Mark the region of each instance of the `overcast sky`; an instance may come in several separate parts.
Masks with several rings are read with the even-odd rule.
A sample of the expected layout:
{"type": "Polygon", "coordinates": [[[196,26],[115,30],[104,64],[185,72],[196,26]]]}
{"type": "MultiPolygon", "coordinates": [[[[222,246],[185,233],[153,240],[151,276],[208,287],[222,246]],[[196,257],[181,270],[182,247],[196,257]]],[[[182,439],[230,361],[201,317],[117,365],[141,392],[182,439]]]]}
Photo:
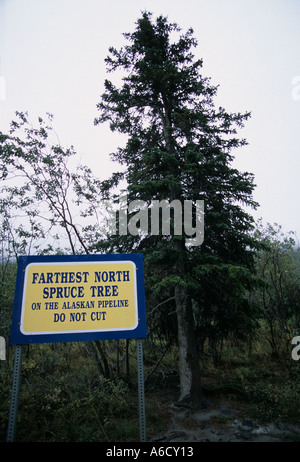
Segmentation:
{"type": "Polygon", "coordinates": [[[74,145],[81,162],[90,166],[95,174],[103,180],[118,168],[108,156],[122,141],[117,134],[110,133],[108,126],[94,126],[93,121],[97,114],[96,105],[100,99],[106,74],[104,60],[111,45],[118,48],[126,42],[121,33],[133,31],[142,10],[151,11],[155,17],[162,14],[180,25],[185,32],[191,26],[199,43],[194,55],[204,60],[203,75],[211,77],[213,85],[220,85],[216,103],[230,112],[252,111],[252,117],[241,133],[249,142],[248,146],[235,151],[235,166],[241,170],[254,173],[257,186],[254,195],[260,206],[254,216],[263,218],[264,222],[281,224],[285,232],[295,230],[300,243],[300,62],[300,0],[116,0],[112,2],[105,0],[0,0],[0,130],[6,132],[16,111],[28,111],[32,121],[50,111],[54,116],[54,127],[63,146],[74,145]]]}

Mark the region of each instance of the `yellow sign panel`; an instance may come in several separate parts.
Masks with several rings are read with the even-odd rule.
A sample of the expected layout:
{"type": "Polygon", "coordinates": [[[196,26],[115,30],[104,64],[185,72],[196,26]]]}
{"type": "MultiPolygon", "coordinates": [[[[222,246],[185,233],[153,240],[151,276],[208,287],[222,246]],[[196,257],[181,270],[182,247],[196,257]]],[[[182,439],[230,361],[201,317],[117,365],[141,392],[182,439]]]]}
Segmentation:
{"type": "Polygon", "coordinates": [[[22,303],[20,329],[23,335],[31,335],[45,333],[49,334],[62,333],[131,330],[136,328],[138,324],[137,293],[136,280],[136,267],[134,262],[130,261],[91,261],[78,264],[78,262],[32,263],[27,266],[25,271],[24,288],[22,303]]]}

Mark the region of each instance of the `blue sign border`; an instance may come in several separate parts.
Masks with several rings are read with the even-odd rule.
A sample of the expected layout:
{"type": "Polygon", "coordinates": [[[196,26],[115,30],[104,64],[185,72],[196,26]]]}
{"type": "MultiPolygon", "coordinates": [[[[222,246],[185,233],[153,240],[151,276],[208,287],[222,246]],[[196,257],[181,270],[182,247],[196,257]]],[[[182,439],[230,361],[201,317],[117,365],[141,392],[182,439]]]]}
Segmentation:
{"type": "Polygon", "coordinates": [[[117,339],[135,339],[147,337],[144,279],[143,254],[138,253],[130,254],[109,254],[75,255],[31,256],[20,256],[18,260],[18,267],[11,330],[10,341],[10,345],[19,344],[48,343],[76,341],[104,340],[117,339]],[[137,295],[138,319],[138,324],[136,328],[132,330],[125,330],[90,332],[43,334],[29,335],[24,335],[20,330],[22,302],[24,288],[25,270],[27,265],[34,263],[60,263],[77,262],[82,264],[86,262],[91,262],[93,261],[109,262],[116,261],[131,261],[135,263],[137,269],[136,273],[137,295]]]}

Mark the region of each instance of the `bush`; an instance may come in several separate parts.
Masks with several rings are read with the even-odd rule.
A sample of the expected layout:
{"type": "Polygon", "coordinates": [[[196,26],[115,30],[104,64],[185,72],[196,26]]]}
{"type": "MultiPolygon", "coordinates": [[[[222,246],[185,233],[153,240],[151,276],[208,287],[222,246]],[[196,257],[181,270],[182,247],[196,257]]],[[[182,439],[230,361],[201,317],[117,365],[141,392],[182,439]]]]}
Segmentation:
{"type": "MultiPolygon", "coordinates": [[[[16,432],[16,440],[24,442],[37,442],[54,441],[58,442],[99,441],[120,441],[136,439],[138,435],[138,418],[137,405],[134,400],[138,395],[129,392],[128,385],[120,379],[110,380],[99,377],[94,360],[84,355],[78,343],[69,344],[53,344],[37,345],[23,348],[23,358],[19,408],[16,432]],[[121,427],[124,433],[119,432],[121,427]]],[[[1,417],[0,431],[5,441],[11,393],[12,375],[12,365],[3,364],[1,371],[0,409],[1,417]]]]}
{"type": "Polygon", "coordinates": [[[258,415],[262,421],[267,421],[280,419],[298,422],[299,421],[300,413],[300,387],[293,384],[282,384],[276,385],[260,381],[256,383],[246,385],[245,390],[245,395],[247,400],[254,405],[258,412],[258,415]]]}

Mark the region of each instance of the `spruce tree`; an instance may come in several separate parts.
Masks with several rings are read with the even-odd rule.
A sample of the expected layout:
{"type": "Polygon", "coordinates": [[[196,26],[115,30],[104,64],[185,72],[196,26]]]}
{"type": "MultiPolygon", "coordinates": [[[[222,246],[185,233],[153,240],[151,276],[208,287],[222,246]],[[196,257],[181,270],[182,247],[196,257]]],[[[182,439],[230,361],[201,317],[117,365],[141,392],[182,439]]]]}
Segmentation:
{"type": "Polygon", "coordinates": [[[205,207],[205,231],[203,245],[187,246],[184,232],[165,237],[161,231],[159,235],[147,234],[107,236],[107,240],[99,244],[99,248],[117,252],[140,251],[144,253],[148,281],[151,291],[165,296],[166,304],[161,299],[161,321],[166,320],[170,310],[176,310],[179,354],[179,370],[181,390],[179,401],[202,407],[207,404],[202,392],[198,350],[205,338],[216,339],[234,330],[238,335],[255,324],[255,313],[246,296],[254,281],[254,255],[256,244],[249,232],[253,226],[253,218],[241,208],[245,205],[257,208],[252,196],[254,186],[252,174],[239,172],[232,165],[233,159],[232,150],[246,144],[245,140],[237,136],[237,131],[250,116],[250,112],[231,114],[214,104],[217,88],[211,84],[210,79],[201,75],[202,59],[196,59],[192,51],[197,45],[193,30],[183,33],[177,24],[170,23],[166,17],[160,16],[154,20],[151,13],[145,11],[137,22],[134,32],[124,34],[127,44],[119,50],[111,47],[106,62],[108,72],[122,72],[122,83],[119,87],[105,79],[105,90],[98,105],[99,115],[94,124],[109,122],[111,130],[127,135],[127,143],[111,156],[123,166],[122,172],[116,173],[103,185],[109,199],[114,200],[114,188],[124,179],[128,203],[138,199],[150,204],[152,200],[191,201],[203,200],[205,207]]]}

